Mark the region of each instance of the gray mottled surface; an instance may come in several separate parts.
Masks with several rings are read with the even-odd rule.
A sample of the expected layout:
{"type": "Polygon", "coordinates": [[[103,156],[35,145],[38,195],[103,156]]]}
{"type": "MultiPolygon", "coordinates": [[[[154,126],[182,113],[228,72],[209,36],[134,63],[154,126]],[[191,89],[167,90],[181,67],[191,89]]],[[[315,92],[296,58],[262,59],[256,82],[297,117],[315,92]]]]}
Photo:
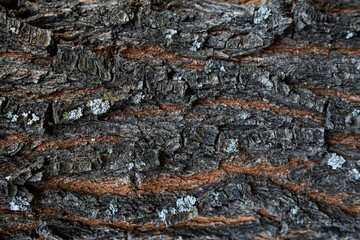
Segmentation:
{"type": "Polygon", "coordinates": [[[111,1],[24,1],[0,0],[0,237],[7,239],[359,239],[360,183],[360,1],[291,1],[287,0],[249,1],[145,0],[111,1]]]}

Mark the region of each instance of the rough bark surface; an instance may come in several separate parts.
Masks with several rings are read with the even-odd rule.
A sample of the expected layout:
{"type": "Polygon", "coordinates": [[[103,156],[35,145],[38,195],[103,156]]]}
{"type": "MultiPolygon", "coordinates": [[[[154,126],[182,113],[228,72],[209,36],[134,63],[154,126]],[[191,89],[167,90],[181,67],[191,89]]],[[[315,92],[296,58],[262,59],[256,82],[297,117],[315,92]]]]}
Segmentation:
{"type": "Polygon", "coordinates": [[[359,239],[360,233],[360,18],[360,1],[290,0],[167,0],[47,0],[27,1],[0,0],[0,239],[281,239],[359,239]]]}

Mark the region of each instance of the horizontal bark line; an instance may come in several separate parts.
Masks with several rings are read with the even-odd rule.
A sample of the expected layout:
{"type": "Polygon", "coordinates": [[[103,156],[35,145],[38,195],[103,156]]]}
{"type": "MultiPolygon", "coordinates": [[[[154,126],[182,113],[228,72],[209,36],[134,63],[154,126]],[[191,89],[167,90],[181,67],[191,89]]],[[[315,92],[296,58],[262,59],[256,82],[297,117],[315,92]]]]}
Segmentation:
{"type": "Polygon", "coordinates": [[[147,57],[153,57],[163,59],[170,59],[172,60],[184,62],[185,63],[181,66],[187,68],[193,68],[195,69],[200,68],[204,68],[206,63],[204,60],[198,60],[187,57],[184,57],[177,54],[173,52],[169,52],[157,46],[149,46],[143,49],[137,49],[129,47],[124,49],[120,52],[123,57],[131,59],[141,59],[147,57]]]}
{"type": "Polygon", "coordinates": [[[307,195],[312,199],[320,203],[322,203],[326,205],[330,205],[335,206],[339,208],[345,212],[353,214],[360,214],[360,203],[354,204],[350,204],[348,207],[340,203],[344,200],[350,195],[346,193],[331,194],[327,194],[323,191],[320,192],[309,192],[307,195]]]}
{"type": "Polygon", "coordinates": [[[354,7],[352,8],[351,9],[349,5],[342,5],[341,1],[338,1],[340,5],[337,5],[328,1],[329,0],[315,0],[314,2],[316,6],[327,13],[333,14],[336,13],[360,13],[360,6],[354,7]],[[325,7],[321,6],[324,5],[325,5],[325,7]]]}
{"type": "Polygon", "coordinates": [[[93,138],[89,137],[83,137],[79,138],[73,138],[62,140],[49,140],[42,143],[36,147],[30,152],[23,153],[21,154],[25,156],[29,156],[32,154],[37,152],[41,152],[50,150],[54,148],[59,149],[64,148],[81,145],[100,143],[107,142],[119,142],[128,141],[132,139],[130,138],[108,137],[93,138]]]}
{"type": "Polygon", "coordinates": [[[328,89],[319,88],[313,85],[308,85],[296,83],[288,83],[288,85],[289,85],[301,88],[308,89],[316,93],[323,95],[339,97],[343,100],[346,101],[351,102],[360,103],[360,95],[354,94],[350,94],[334,90],[328,89]]]}
{"type": "MultiPolygon", "coordinates": [[[[38,99],[42,99],[47,100],[67,98],[76,95],[81,95],[89,93],[100,92],[108,90],[110,88],[105,87],[97,88],[89,87],[91,88],[86,88],[71,90],[65,90],[61,92],[57,91],[52,93],[46,94],[39,93],[42,91],[37,92],[33,92],[28,90],[22,89],[8,89],[0,88],[0,94],[19,94],[24,95],[28,97],[32,97],[38,99]]],[[[114,90],[114,87],[110,89],[114,90]]]]}
{"type": "MultiPolygon", "coordinates": [[[[311,45],[298,47],[289,45],[281,44],[274,44],[257,53],[250,54],[240,57],[233,59],[226,59],[232,61],[249,62],[256,58],[262,57],[266,54],[285,53],[289,53],[293,55],[299,56],[311,53],[317,53],[328,56],[333,51],[334,51],[348,55],[354,55],[360,54],[360,48],[347,48],[339,46],[332,49],[328,48],[318,45],[311,45]]],[[[121,51],[121,56],[131,59],[139,59],[149,57],[181,61],[191,61],[191,63],[186,65],[182,65],[183,67],[194,68],[204,68],[206,63],[204,60],[195,59],[179,55],[173,52],[169,52],[164,49],[157,46],[149,46],[142,49],[126,48],[121,51]]],[[[215,33],[215,35],[224,34],[230,34],[229,30],[223,30],[215,33]]]]}
{"type": "MultiPolygon", "coordinates": [[[[216,0],[214,1],[221,2],[234,4],[241,5],[259,4],[260,4],[264,2],[264,0],[216,0]]],[[[96,3],[101,1],[99,0],[73,0],[77,2],[90,3],[96,3]]],[[[190,0],[182,0],[185,1],[192,1],[190,0]]]]}
{"type": "Polygon", "coordinates": [[[73,0],[76,2],[90,3],[95,3],[101,1],[99,0],[73,0]]]}
{"type": "MultiPolygon", "coordinates": [[[[51,216],[55,214],[59,209],[60,211],[60,207],[48,208],[37,208],[35,207],[33,212],[27,213],[25,213],[26,215],[35,217],[34,222],[33,224],[19,224],[15,226],[11,226],[1,229],[0,232],[2,234],[10,234],[14,232],[21,231],[27,231],[35,229],[39,224],[42,218],[46,218],[51,216]]],[[[9,214],[25,214],[22,212],[16,212],[9,210],[10,211],[3,215],[3,216],[9,214]]]]}
{"type": "MultiPolygon", "coordinates": [[[[241,173],[257,177],[266,178],[285,189],[301,194],[305,195],[317,202],[338,207],[345,212],[353,214],[360,214],[360,204],[352,204],[349,206],[342,205],[340,202],[346,198],[349,194],[343,193],[329,195],[322,192],[317,192],[311,191],[303,192],[311,185],[308,183],[280,183],[279,179],[286,179],[290,169],[301,164],[309,168],[311,164],[294,159],[288,164],[292,167],[278,166],[274,167],[266,164],[251,166],[240,164],[245,160],[251,156],[247,155],[240,158],[236,158],[229,164],[222,162],[217,170],[211,170],[198,173],[191,176],[163,176],[156,179],[148,180],[141,184],[136,186],[128,183],[122,179],[107,179],[103,180],[77,179],[69,179],[69,176],[57,177],[49,180],[42,185],[38,186],[37,190],[44,190],[52,188],[58,188],[69,191],[79,191],[91,194],[99,195],[110,194],[121,195],[131,197],[140,197],[143,195],[163,193],[167,191],[174,191],[195,189],[201,186],[218,183],[221,181],[225,174],[233,173],[237,174],[241,173]],[[339,202],[339,196],[341,196],[341,200],[339,202]]],[[[317,159],[312,162],[318,162],[317,159]]]]}
{"type": "MultiPolygon", "coordinates": [[[[196,69],[200,69],[205,68],[206,62],[204,59],[200,59],[183,56],[175,52],[168,51],[158,46],[148,46],[138,49],[140,48],[127,47],[120,50],[110,51],[107,46],[100,45],[91,47],[92,51],[103,56],[107,59],[111,58],[120,54],[122,57],[130,59],[142,59],[150,57],[175,61],[179,61],[184,63],[180,67],[196,69]]],[[[225,60],[237,62],[237,61],[244,62],[249,62],[265,55],[280,53],[289,53],[296,56],[299,56],[311,53],[317,53],[328,56],[333,51],[349,55],[360,54],[360,48],[347,48],[342,46],[338,46],[331,49],[318,45],[311,45],[298,47],[284,44],[273,44],[259,52],[246,55],[232,59],[226,58],[225,60]]],[[[214,33],[215,35],[224,34],[231,34],[231,30],[222,30],[214,33]]],[[[226,51],[226,48],[222,49],[226,51]]]]}
{"type": "Polygon", "coordinates": [[[286,178],[288,171],[292,168],[299,166],[309,167],[314,162],[303,161],[296,159],[290,161],[288,165],[292,167],[279,166],[273,167],[267,164],[264,164],[252,166],[242,164],[243,161],[251,157],[250,155],[234,158],[230,163],[225,163],[226,159],[222,160],[218,169],[200,172],[190,176],[178,176],[164,175],[157,178],[147,179],[141,184],[137,185],[129,184],[124,179],[109,178],[102,180],[78,179],[68,176],[56,177],[48,180],[37,188],[43,190],[51,188],[59,188],[72,191],[82,191],[91,194],[99,195],[108,194],[112,194],[137,197],[142,195],[153,194],[159,194],[168,191],[191,190],[199,187],[220,182],[226,173],[243,173],[257,177],[272,178],[286,178]]]}
{"type": "MultiPolygon", "coordinates": [[[[190,220],[175,224],[175,225],[167,227],[165,224],[156,225],[155,223],[137,224],[131,224],[130,222],[124,221],[110,222],[105,220],[101,220],[76,216],[75,214],[68,216],[62,217],[63,220],[71,222],[79,222],[86,225],[91,226],[107,226],[112,228],[135,232],[139,234],[148,233],[153,233],[155,234],[166,229],[173,230],[187,228],[206,228],[226,226],[240,224],[251,224],[255,222],[258,217],[264,217],[268,218],[268,216],[263,216],[264,212],[276,219],[270,219],[273,221],[277,221],[277,217],[274,217],[265,210],[260,209],[257,214],[241,216],[234,218],[226,218],[222,216],[216,217],[208,217],[198,216],[190,220]]],[[[252,239],[285,239],[293,237],[309,236],[313,236],[318,237],[322,235],[313,231],[309,229],[305,229],[303,230],[298,230],[287,234],[272,238],[273,237],[268,237],[262,233],[254,234],[252,239]]]]}
{"type": "Polygon", "coordinates": [[[257,240],[257,239],[264,240],[275,240],[288,239],[302,237],[306,238],[307,237],[315,237],[317,238],[322,236],[322,234],[320,233],[315,232],[309,229],[306,229],[302,230],[298,230],[285,235],[281,235],[277,237],[269,237],[264,234],[265,233],[255,234],[252,239],[257,240]]]}
{"type": "MultiPolygon", "coordinates": [[[[240,216],[233,218],[225,218],[224,216],[214,217],[208,217],[198,216],[189,220],[178,223],[173,226],[167,226],[164,224],[156,224],[151,222],[143,224],[132,224],[131,221],[121,221],[111,222],[104,220],[75,216],[75,214],[70,215],[61,217],[62,220],[72,222],[80,222],[83,224],[91,226],[99,226],[101,225],[119,229],[141,233],[145,232],[149,233],[171,228],[172,229],[177,229],[199,227],[211,227],[231,225],[238,224],[247,224],[255,222],[257,217],[264,215],[258,214],[240,216]],[[143,229],[147,229],[144,231],[143,229]]],[[[37,217],[33,224],[20,224],[12,227],[8,227],[1,230],[0,233],[9,233],[19,231],[23,231],[32,230],[36,228],[39,224],[39,220],[42,218],[51,216],[61,209],[60,207],[55,207],[42,210],[38,213],[34,213],[37,217]]]]}
{"type": "Polygon", "coordinates": [[[0,147],[4,147],[10,145],[14,143],[24,142],[28,142],[32,141],[32,138],[29,137],[24,135],[16,134],[13,134],[9,135],[1,136],[2,140],[0,140],[0,147]]]}
{"type": "MultiPolygon", "coordinates": [[[[37,152],[41,152],[50,150],[55,148],[58,149],[80,145],[93,144],[97,143],[110,142],[114,142],[131,141],[133,138],[109,137],[104,136],[102,137],[85,137],[75,138],[61,139],[45,140],[40,143],[31,151],[27,152],[23,152],[22,155],[27,156],[37,152]]],[[[326,143],[332,145],[338,145],[353,146],[360,147],[360,133],[335,133],[330,135],[325,138],[326,143]]],[[[3,135],[0,141],[0,147],[6,147],[12,144],[34,142],[42,139],[32,138],[24,135],[13,134],[11,135],[3,135]]],[[[15,166],[5,166],[0,168],[0,172],[3,171],[8,171],[15,166]]],[[[178,111],[179,106],[176,106],[171,110],[178,111]]]]}
{"type": "Polygon", "coordinates": [[[129,231],[135,232],[140,234],[143,233],[155,233],[167,229],[178,229],[198,227],[209,227],[224,226],[238,224],[250,224],[255,222],[258,216],[256,214],[252,215],[241,216],[234,218],[226,218],[222,216],[216,217],[206,217],[198,216],[190,220],[178,223],[172,226],[167,227],[165,224],[156,224],[151,222],[144,224],[133,224],[129,221],[122,221],[110,222],[105,220],[101,220],[95,219],[76,216],[75,213],[71,215],[62,217],[61,219],[66,221],[73,222],[79,222],[86,225],[91,226],[107,226],[113,228],[129,231]]]}
{"type": "MultiPolygon", "coordinates": [[[[213,0],[217,2],[222,2],[227,3],[239,5],[243,5],[258,4],[256,5],[261,4],[265,2],[265,0],[213,0]]],[[[190,0],[183,0],[186,1],[192,1],[190,0]]]]}
{"type": "Polygon", "coordinates": [[[282,115],[290,115],[302,117],[310,117],[317,120],[326,120],[326,118],[322,116],[314,114],[314,113],[307,110],[293,109],[291,109],[273,104],[264,101],[256,100],[249,100],[235,99],[217,98],[216,100],[202,99],[198,100],[197,103],[206,105],[210,105],[223,104],[228,105],[232,107],[241,107],[246,109],[251,107],[255,107],[257,109],[265,110],[269,110],[282,115]]]}
{"type": "Polygon", "coordinates": [[[59,139],[50,139],[42,140],[44,139],[31,138],[24,135],[14,134],[2,136],[3,140],[0,140],[0,147],[4,147],[16,143],[20,143],[42,141],[36,145],[31,151],[20,152],[22,156],[26,156],[27,157],[37,152],[42,152],[50,150],[55,148],[58,149],[82,145],[109,142],[117,142],[130,141],[135,139],[130,138],[112,137],[105,136],[99,137],[81,137],[77,138],[59,139]]]}
{"type": "Polygon", "coordinates": [[[358,133],[347,133],[349,134],[343,133],[335,133],[326,137],[326,143],[332,145],[341,145],[354,147],[355,146],[358,148],[360,148],[360,134],[358,133]]]}
{"type": "Polygon", "coordinates": [[[314,52],[319,53],[323,55],[330,55],[331,52],[334,51],[348,55],[359,54],[360,54],[360,48],[354,48],[356,49],[340,47],[335,47],[332,49],[317,45],[311,45],[299,47],[286,45],[284,44],[274,44],[263,50],[263,53],[271,54],[276,53],[289,53],[293,55],[297,55],[298,56],[308,54],[314,52]]]}

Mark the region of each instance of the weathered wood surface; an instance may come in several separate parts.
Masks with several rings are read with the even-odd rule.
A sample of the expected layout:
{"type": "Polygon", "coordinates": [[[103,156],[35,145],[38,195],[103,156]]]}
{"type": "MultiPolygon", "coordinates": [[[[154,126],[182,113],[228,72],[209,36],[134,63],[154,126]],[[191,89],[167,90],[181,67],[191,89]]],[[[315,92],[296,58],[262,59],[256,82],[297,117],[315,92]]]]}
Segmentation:
{"type": "Polygon", "coordinates": [[[201,1],[197,0],[63,0],[16,1],[0,0],[0,238],[11,239],[360,239],[360,199],[360,1],[250,0],[201,1]]]}

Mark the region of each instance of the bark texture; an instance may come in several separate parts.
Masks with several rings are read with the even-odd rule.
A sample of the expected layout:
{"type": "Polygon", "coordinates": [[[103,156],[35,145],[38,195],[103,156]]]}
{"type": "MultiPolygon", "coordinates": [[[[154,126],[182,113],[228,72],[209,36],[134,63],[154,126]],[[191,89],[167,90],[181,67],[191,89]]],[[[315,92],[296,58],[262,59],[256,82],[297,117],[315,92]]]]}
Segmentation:
{"type": "Polygon", "coordinates": [[[359,239],[360,233],[360,18],[360,1],[290,0],[128,0],[45,0],[29,1],[0,0],[0,239],[280,239],[359,239]]]}

